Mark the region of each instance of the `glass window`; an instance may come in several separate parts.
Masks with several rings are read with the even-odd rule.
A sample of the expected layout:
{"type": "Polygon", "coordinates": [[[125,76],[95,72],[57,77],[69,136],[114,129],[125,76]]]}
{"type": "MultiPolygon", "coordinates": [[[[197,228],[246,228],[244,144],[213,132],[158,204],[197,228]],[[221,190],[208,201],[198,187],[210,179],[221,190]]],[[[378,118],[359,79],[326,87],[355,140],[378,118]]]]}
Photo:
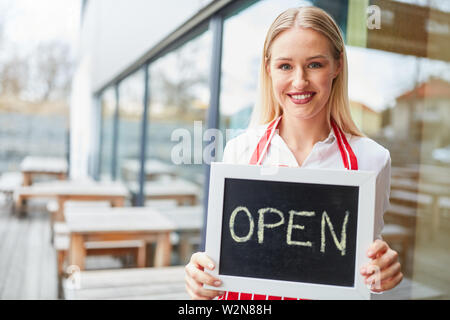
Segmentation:
{"type": "Polygon", "coordinates": [[[116,107],[116,103],[115,90],[111,87],[104,91],[101,97],[102,121],[101,128],[102,130],[101,135],[100,158],[100,180],[111,180],[112,166],[113,135],[114,125],[114,120],[116,107]]]}
{"type": "Polygon", "coordinates": [[[136,186],[138,185],[140,168],[140,145],[142,130],[142,120],[144,109],[143,102],[145,82],[144,74],[144,70],[140,69],[122,81],[119,86],[119,113],[118,136],[116,175],[116,179],[123,181],[131,188],[134,194],[137,192],[136,186]]]}
{"type": "MultiPolygon", "coordinates": [[[[150,194],[153,183],[164,183],[171,179],[175,189],[178,182],[194,187],[180,187],[184,190],[195,190],[195,203],[201,203],[204,176],[203,157],[203,133],[207,123],[206,118],[209,105],[209,76],[211,48],[211,33],[207,31],[186,43],[180,47],[158,59],[149,66],[149,92],[150,96],[146,170],[147,183],[145,189],[147,201],[155,198],[150,194]]],[[[167,198],[177,199],[176,195],[166,195],[167,198]]]]}
{"type": "Polygon", "coordinates": [[[305,4],[305,1],[292,0],[272,1],[265,0],[258,2],[250,7],[236,13],[227,18],[224,23],[222,64],[220,106],[220,130],[230,129],[228,139],[233,137],[248,126],[252,110],[256,99],[260,64],[262,51],[266,33],[270,25],[277,15],[287,8],[305,4]]]}
{"type": "MultiPolygon", "coordinates": [[[[15,105],[20,106],[15,109],[5,111],[0,114],[0,173],[11,171],[20,171],[20,164],[23,159],[28,156],[49,157],[67,158],[68,146],[68,123],[67,106],[56,104],[52,105],[51,103],[44,104],[48,111],[33,112],[34,104],[11,99],[13,101],[0,102],[1,106],[15,105]]],[[[43,177],[37,177],[37,180],[41,179],[43,177]]]]}
{"type": "MultiPolygon", "coordinates": [[[[333,15],[345,34],[349,72],[349,93],[351,112],[359,128],[368,136],[387,148],[391,152],[392,168],[390,206],[385,215],[384,239],[399,253],[405,278],[400,287],[384,294],[384,298],[441,298],[450,299],[450,278],[447,271],[450,258],[447,248],[450,240],[450,75],[450,7],[445,1],[385,0],[371,0],[368,4],[373,6],[370,11],[358,1],[341,2],[322,0],[310,1],[333,15]]],[[[256,99],[261,52],[267,30],[276,16],[287,8],[297,6],[305,2],[287,1],[258,1],[253,5],[228,17],[224,25],[222,76],[222,88],[220,100],[220,129],[245,129],[249,123],[250,115],[256,99]]],[[[228,135],[228,139],[240,132],[235,131],[228,135]]]]}
{"type": "MultiPolygon", "coordinates": [[[[450,125],[449,111],[450,89],[450,49],[441,45],[450,41],[450,7],[438,6],[438,2],[434,2],[402,1],[370,1],[375,7],[367,17],[372,27],[358,28],[357,15],[349,17],[347,50],[349,65],[349,93],[352,115],[363,132],[387,148],[391,152],[392,165],[390,207],[384,217],[383,238],[399,252],[405,278],[401,286],[408,296],[402,298],[450,298],[450,278],[446,270],[449,257],[446,248],[450,239],[449,197],[450,193],[450,135],[448,129],[450,125]]],[[[397,287],[388,294],[395,296],[402,295],[397,287]]],[[[356,9],[350,5],[349,12],[356,9]]],[[[367,21],[361,21],[365,27],[367,21]]]]}

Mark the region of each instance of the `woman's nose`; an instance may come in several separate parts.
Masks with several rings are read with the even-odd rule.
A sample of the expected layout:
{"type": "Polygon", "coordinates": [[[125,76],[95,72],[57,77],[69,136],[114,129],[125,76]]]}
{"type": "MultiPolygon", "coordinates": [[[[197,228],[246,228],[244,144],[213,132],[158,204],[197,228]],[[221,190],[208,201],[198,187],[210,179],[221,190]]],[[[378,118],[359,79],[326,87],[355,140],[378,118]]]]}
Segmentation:
{"type": "Polygon", "coordinates": [[[293,87],[298,88],[296,89],[301,89],[307,86],[309,82],[307,79],[306,74],[303,70],[299,69],[294,73],[292,83],[293,87]]]}

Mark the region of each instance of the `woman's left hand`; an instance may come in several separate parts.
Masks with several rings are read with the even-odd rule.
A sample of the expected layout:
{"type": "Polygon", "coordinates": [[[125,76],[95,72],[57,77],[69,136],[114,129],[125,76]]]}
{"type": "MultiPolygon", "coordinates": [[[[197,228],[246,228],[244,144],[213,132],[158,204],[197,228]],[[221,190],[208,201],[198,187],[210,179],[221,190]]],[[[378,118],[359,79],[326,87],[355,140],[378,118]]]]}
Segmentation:
{"type": "Polygon", "coordinates": [[[393,288],[399,284],[403,277],[401,270],[401,266],[398,260],[398,253],[390,248],[386,242],[381,240],[377,239],[371,245],[367,251],[367,254],[371,261],[360,269],[361,274],[365,277],[365,283],[370,286],[371,291],[379,293],[393,288]]]}

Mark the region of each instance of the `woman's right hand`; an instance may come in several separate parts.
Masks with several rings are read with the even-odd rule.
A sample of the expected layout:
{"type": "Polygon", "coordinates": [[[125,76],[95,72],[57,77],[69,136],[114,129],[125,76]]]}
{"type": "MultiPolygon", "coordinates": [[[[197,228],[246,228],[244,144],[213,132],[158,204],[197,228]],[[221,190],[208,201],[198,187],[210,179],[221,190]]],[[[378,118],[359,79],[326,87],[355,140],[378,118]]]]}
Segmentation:
{"type": "Polygon", "coordinates": [[[197,300],[208,300],[224,294],[224,292],[216,290],[205,289],[203,286],[206,284],[217,287],[223,283],[220,280],[205,272],[204,273],[204,269],[214,270],[215,266],[212,260],[203,252],[197,252],[192,255],[190,261],[185,268],[185,281],[186,289],[191,298],[197,300]]]}

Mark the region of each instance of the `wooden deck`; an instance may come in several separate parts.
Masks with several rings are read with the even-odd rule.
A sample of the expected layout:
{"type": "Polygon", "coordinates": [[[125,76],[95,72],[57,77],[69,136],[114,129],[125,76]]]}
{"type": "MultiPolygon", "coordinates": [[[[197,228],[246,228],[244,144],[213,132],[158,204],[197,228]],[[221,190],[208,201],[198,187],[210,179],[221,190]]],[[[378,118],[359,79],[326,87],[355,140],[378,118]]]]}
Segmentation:
{"type": "Polygon", "coordinates": [[[16,215],[12,215],[8,208],[0,207],[0,299],[57,299],[57,291],[56,259],[54,250],[50,242],[50,227],[49,216],[43,209],[42,202],[34,204],[30,204],[34,213],[20,219],[16,215]]]}
{"type": "MultiPolygon", "coordinates": [[[[0,300],[6,299],[17,300],[29,299],[34,300],[48,299],[46,300],[58,299],[57,268],[56,253],[50,241],[50,220],[49,215],[46,211],[46,201],[40,200],[31,200],[29,204],[31,213],[23,217],[18,217],[10,212],[9,208],[0,203],[0,300]]],[[[122,259],[110,257],[100,257],[96,256],[86,258],[86,268],[91,270],[100,269],[117,269],[129,264],[129,259],[122,259]]]]}

